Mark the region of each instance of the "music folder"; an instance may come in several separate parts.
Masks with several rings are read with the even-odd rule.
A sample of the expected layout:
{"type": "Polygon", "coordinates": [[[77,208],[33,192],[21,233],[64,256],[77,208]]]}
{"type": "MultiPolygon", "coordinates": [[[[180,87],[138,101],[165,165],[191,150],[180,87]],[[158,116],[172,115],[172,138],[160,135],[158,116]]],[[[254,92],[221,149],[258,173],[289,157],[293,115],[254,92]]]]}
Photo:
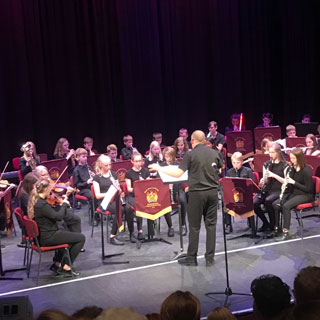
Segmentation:
{"type": "MultiPolygon", "coordinates": [[[[188,182],[188,171],[185,171],[182,176],[178,178],[170,176],[170,175],[164,173],[159,171],[159,174],[161,179],[164,184],[168,184],[181,183],[188,182]]],[[[178,168],[178,165],[170,165],[166,167],[178,168]]]]}

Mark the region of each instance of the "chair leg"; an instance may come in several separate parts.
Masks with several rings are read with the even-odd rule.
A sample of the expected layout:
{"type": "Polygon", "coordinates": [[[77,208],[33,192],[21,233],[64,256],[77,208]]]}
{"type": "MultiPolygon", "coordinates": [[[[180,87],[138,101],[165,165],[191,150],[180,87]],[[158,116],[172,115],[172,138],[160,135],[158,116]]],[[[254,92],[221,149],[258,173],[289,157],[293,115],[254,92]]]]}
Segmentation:
{"type": "Polygon", "coordinates": [[[38,283],[40,272],[41,258],[42,256],[40,250],[39,253],[39,261],[38,268],[37,277],[36,284],[38,287],[38,283]]]}
{"type": "Polygon", "coordinates": [[[29,279],[31,268],[32,259],[33,255],[33,251],[31,247],[31,252],[29,262],[28,272],[27,276],[29,279]]]}
{"type": "Polygon", "coordinates": [[[74,275],[72,271],[73,271],[73,266],[71,260],[69,249],[70,248],[65,248],[65,254],[67,258],[69,266],[70,266],[71,270],[71,275],[73,279],[74,277],[74,275]]]}

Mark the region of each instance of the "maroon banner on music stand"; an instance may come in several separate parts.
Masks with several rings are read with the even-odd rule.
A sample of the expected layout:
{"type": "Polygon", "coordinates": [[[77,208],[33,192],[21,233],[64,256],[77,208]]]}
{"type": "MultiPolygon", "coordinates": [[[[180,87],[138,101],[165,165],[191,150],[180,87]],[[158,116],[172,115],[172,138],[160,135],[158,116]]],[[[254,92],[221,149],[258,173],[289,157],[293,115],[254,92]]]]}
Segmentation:
{"type": "MultiPolygon", "coordinates": [[[[56,180],[57,180],[60,175],[67,166],[67,160],[65,159],[54,159],[56,160],[51,160],[42,162],[41,165],[45,166],[48,170],[50,178],[55,181],[56,180]]],[[[68,182],[68,170],[65,170],[64,174],[62,176],[59,181],[62,182],[68,182]]]]}
{"type": "Polygon", "coordinates": [[[253,193],[259,192],[259,189],[255,183],[251,179],[243,178],[229,178],[227,177],[222,179],[223,194],[226,211],[229,214],[240,219],[248,218],[254,215],[253,197],[253,193]]]}
{"type": "Polygon", "coordinates": [[[320,157],[315,156],[305,155],[306,164],[312,169],[312,175],[315,176],[320,177],[320,157]]]}
{"type": "Polygon", "coordinates": [[[255,128],[254,130],[255,150],[257,153],[261,152],[261,143],[263,139],[267,139],[271,141],[275,141],[279,139],[281,139],[281,130],[280,126],[274,126],[270,127],[263,127],[255,128]]]}
{"type": "Polygon", "coordinates": [[[42,154],[38,154],[40,161],[40,163],[44,161],[45,161],[49,160],[47,158],[47,154],[45,153],[40,153],[42,154]]]}
{"type": "Polygon", "coordinates": [[[259,177],[261,178],[262,177],[263,169],[263,165],[266,161],[270,160],[270,158],[269,154],[254,154],[254,171],[259,173],[259,177]]]}
{"type": "Polygon", "coordinates": [[[300,137],[292,138],[286,137],[286,148],[291,148],[302,147],[306,147],[305,137],[300,137]]]}
{"type": "Polygon", "coordinates": [[[124,181],[125,180],[125,176],[126,172],[132,168],[132,165],[131,160],[123,160],[125,161],[112,162],[112,170],[117,173],[119,182],[120,181],[124,181]]]}
{"type": "Polygon", "coordinates": [[[172,211],[170,200],[170,193],[168,184],[164,184],[160,178],[155,179],[139,180],[134,182],[134,189],[136,205],[136,215],[140,217],[146,218],[151,220],[155,220],[161,216],[167,213],[172,211]]]}
{"type": "Polygon", "coordinates": [[[253,150],[253,146],[252,131],[246,130],[248,131],[235,131],[229,132],[226,134],[227,138],[227,150],[228,150],[227,154],[230,158],[234,152],[241,152],[243,156],[244,159],[249,157],[253,155],[254,154],[253,150]]]}
{"type": "Polygon", "coordinates": [[[91,169],[92,167],[95,172],[95,166],[97,159],[101,154],[94,154],[96,155],[88,156],[87,157],[87,162],[90,167],[91,165],[91,169]]]}

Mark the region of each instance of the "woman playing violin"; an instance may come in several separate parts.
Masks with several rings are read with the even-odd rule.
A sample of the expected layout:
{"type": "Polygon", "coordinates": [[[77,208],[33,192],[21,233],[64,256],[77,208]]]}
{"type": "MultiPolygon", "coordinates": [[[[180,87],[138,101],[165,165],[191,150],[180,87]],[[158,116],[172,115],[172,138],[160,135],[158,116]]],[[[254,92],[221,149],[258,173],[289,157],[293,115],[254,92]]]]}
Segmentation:
{"type": "Polygon", "coordinates": [[[35,169],[36,166],[40,164],[40,159],[37,154],[35,144],[31,141],[27,141],[21,148],[22,153],[23,151],[23,155],[19,160],[19,167],[23,176],[35,169]]]}
{"type": "Polygon", "coordinates": [[[69,143],[67,139],[63,137],[58,140],[53,154],[55,159],[62,159],[64,158],[68,160],[68,176],[70,177],[76,164],[75,159],[75,150],[73,149],[69,149],[69,143]]]}
{"type": "MultiPolygon", "coordinates": [[[[48,204],[47,200],[51,191],[50,183],[46,180],[41,180],[36,183],[34,188],[31,193],[28,205],[28,217],[35,220],[38,226],[40,235],[39,238],[40,245],[45,246],[51,246],[66,243],[69,245],[71,263],[73,263],[84,245],[85,241],[85,237],[82,233],[72,232],[65,230],[59,230],[57,222],[63,219],[67,214],[67,208],[69,204],[68,200],[65,198],[59,208],[54,209],[48,204]]],[[[61,262],[63,255],[63,251],[58,251],[56,258],[55,268],[50,268],[57,271],[58,273],[66,275],[72,275],[70,265],[66,264],[62,265],[61,262]]],[[[79,272],[73,272],[74,276],[78,276],[79,272]]]]}

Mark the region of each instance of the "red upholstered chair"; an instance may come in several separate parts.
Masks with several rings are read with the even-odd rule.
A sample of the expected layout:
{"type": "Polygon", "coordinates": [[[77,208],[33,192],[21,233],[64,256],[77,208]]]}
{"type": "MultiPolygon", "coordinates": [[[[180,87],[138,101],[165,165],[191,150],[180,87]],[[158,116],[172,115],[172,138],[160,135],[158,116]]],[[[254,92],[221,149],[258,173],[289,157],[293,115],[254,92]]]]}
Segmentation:
{"type": "Polygon", "coordinates": [[[24,216],[22,209],[19,207],[18,207],[14,209],[14,213],[19,225],[21,229],[22,239],[22,243],[25,243],[24,258],[23,266],[24,265],[26,264],[27,252],[27,242],[28,240],[26,231],[25,224],[23,216],[24,216]]]}
{"type": "MultiPolygon", "coordinates": [[[[94,222],[94,210],[93,205],[91,200],[85,196],[75,193],[74,196],[73,207],[73,211],[76,201],[79,201],[87,204],[88,206],[88,210],[89,222],[93,224],[94,222]]],[[[73,176],[71,176],[70,179],[70,183],[72,187],[74,187],[74,183],[73,176]]]]}
{"type": "Polygon", "coordinates": [[[256,180],[257,185],[258,184],[260,180],[259,173],[255,171],[253,173],[256,180]]]}
{"type": "Polygon", "coordinates": [[[47,153],[40,153],[42,154],[38,154],[40,161],[40,163],[44,161],[47,161],[48,160],[47,153]]]}
{"type": "Polygon", "coordinates": [[[312,177],[315,189],[315,201],[306,203],[299,204],[294,210],[297,219],[299,223],[300,236],[303,238],[303,219],[311,217],[320,216],[319,213],[315,213],[306,215],[304,215],[304,213],[310,211],[310,210],[318,208],[319,204],[318,197],[319,197],[320,189],[320,178],[315,176],[312,177]]]}
{"type": "Polygon", "coordinates": [[[19,170],[19,163],[20,157],[16,157],[12,159],[12,163],[14,170],[19,170]]]}
{"type": "MultiPolygon", "coordinates": [[[[39,234],[39,230],[37,224],[34,220],[29,219],[28,217],[24,216],[25,227],[27,232],[28,240],[28,250],[31,250],[31,254],[28,254],[27,269],[27,274],[29,279],[31,267],[33,251],[39,252],[39,260],[37,278],[37,286],[38,284],[42,253],[44,252],[55,251],[60,249],[64,249],[65,253],[63,259],[67,258],[68,262],[67,263],[72,267],[69,250],[68,248],[68,244],[63,244],[52,246],[40,246],[38,239],[39,234]]],[[[74,277],[73,273],[71,272],[72,277],[74,277]]]]}

